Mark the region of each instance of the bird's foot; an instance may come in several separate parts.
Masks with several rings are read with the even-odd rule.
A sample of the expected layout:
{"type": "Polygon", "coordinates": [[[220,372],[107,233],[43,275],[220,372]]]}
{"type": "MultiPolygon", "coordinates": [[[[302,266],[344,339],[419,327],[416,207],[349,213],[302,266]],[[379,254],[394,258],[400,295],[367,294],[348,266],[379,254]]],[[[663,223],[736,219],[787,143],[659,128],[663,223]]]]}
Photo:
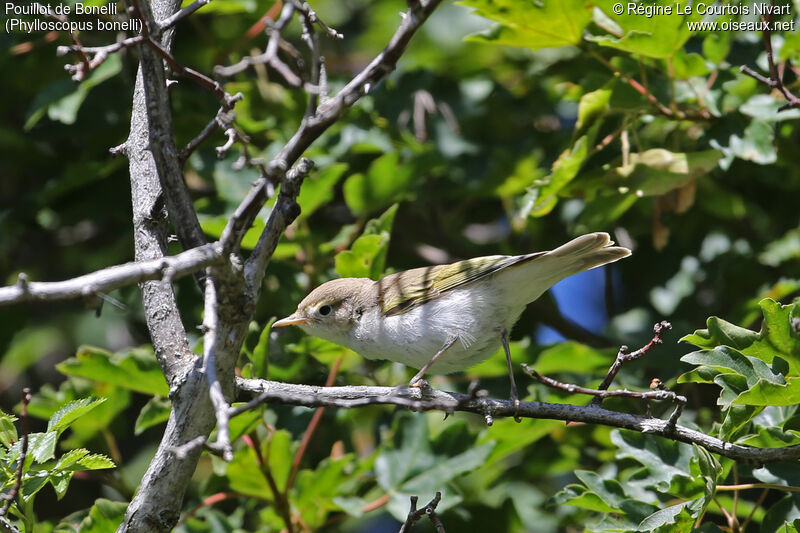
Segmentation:
{"type": "Polygon", "coordinates": [[[408,388],[418,388],[424,390],[430,387],[429,383],[424,379],[420,378],[413,378],[408,384],[408,388]]]}
{"type": "Polygon", "coordinates": [[[510,399],[514,405],[514,418],[515,422],[519,423],[523,420],[519,417],[519,413],[520,401],[515,392],[517,391],[513,391],[513,392],[510,399]]]}

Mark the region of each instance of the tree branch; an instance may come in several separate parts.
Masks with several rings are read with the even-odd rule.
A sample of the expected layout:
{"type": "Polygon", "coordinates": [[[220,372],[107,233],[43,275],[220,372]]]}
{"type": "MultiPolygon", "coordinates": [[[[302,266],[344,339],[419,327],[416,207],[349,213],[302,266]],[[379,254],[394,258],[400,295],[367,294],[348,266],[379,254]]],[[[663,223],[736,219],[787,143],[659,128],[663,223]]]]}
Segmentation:
{"type": "Polygon", "coordinates": [[[28,281],[27,276],[21,272],[17,284],[0,288],[0,306],[29,302],[49,302],[73,300],[92,297],[99,293],[106,293],[118,288],[151,280],[161,280],[169,283],[174,280],[202,269],[220,260],[221,256],[221,245],[216,242],[182,252],[180,254],[139,262],[133,262],[113,266],[67,280],[52,282],[36,282],[28,281]]]}
{"type": "MultiPolygon", "coordinates": [[[[323,406],[346,408],[354,408],[372,405],[394,405],[420,411],[442,411],[446,413],[467,412],[481,415],[485,418],[511,417],[515,416],[515,404],[509,400],[491,398],[426,388],[357,386],[323,387],[290,384],[265,380],[237,378],[237,385],[241,399],[252,398],[251,403],[231,409],[230,415],[234,416],[260,403],[304,406],[313,408],[323,406]]],[[[759,464],[800,459],[800,445],[777,448],[760,448],[726,442],[693,429],[671,423],[667,420],[607,410],[593,405],[582,406],[542,402],[521,401],[517,414],[523,418],[561,420],[597,424],[633,430],[703,447],[712,452],[739,461],[746,461],[759,464]]]]}

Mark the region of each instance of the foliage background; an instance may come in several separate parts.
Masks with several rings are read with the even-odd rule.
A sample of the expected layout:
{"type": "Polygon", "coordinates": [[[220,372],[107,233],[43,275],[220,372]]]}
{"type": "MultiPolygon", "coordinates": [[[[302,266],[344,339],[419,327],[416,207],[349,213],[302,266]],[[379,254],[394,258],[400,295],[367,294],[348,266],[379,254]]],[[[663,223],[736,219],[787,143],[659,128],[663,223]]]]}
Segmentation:
{"type": "MultiPolygon", "coordinates": [[[[512,334],[514,361],[531,363],[543,373],[588,386],[597,385],[620,343],[646,343],[654,321],[670,319],[675,331],[657,352],[624,370],[616,385],[643,388],[656,376],[689,397],[690,408],[682,420],[731,439],[767,446],[795,443],[793,405],[763,409],[772,399],[742,415],[731,403],[715,404],[720,387],[700,358],[679,362],[693,348],[676,340],[705,325],[711,315],[759,331],[764,296],[790,304],[800,288],[800,232],[796,194],[800,185],[798,109],[777,113],[782,97],[738,71],[741,64],[768,73],[761,35],[754,32],[689,32],[682,17],[613,16],[606,2],[547,2],[542,9],[510,2],[470,0],[441,6],[414,41],[395,72],[307,151],[318,167],[299,197],[303,213],[278,246],[241,364],[243,374],[299,383],[323,384],[336,366],[335,383],[396,385],[409,377],[406,368],[368,360],[294,330],[270,335],[266,327],[272,317],[286,316],[309,289],[337,275],[372,275],[467,257],[548,249],[590,229],[608,231],[635,252],[632,258],[567,282],[527,310],[512,334]],[[659,110],[626,79],[635,77],[664,108],[659,110]],[[710,384],[675,384],[694,365],[701,365],[689,378],[710,384]],[[712,423],[737,419],[731,432],[712,423]]],[[[705,531],[732,524],[725,514],[753,515],[748,531],[771,531],[800,517],[798,501],[774,489],[755,507],[760,491],[743,491],[739,502],[707,485],[770,479],[793,485],[794,467],[766,473],[707,457],[697,450],[600,427],[568,427],[553,421],[497,421],[491,429],[472,416],[424,415],[377,407],[324,412],[291,489],[284,484],[313,411],[297,408],[270,408],[240,422],[236,459],[227,467],[210,456],[202,460],[184,509],[198,509],[180,526],[187,531],[280,530],[282,493],[298,528],[361,531],[393,530],[389,516],[404,517],[409,493],[428,500],[436,489],[445,492],[440,509],[448,530],[482,529],[544,531],[573,529],[630,530],[652,510],[695,501],[688,530],[708,508],[705,531]],[[654,445],[651,462],[643,465],[641,450],[654,445]],[[665,463],[676,469],[659,479],[665,463]]],[[[80,86],[70,82],[54,49],[66,36],[1,34],[5,104],[0,111],[0,280],[11,285],[20,271],[39,281],[62,279],[132,259],[129,185],[125,161],[108,156],[108,148],[126,139],[136,58],[132,50],[113,57],[80,86]]],[[[159,438],[167,402],[149,344],[137,287],[114,291],[99,317],[79,303],[0,309],[0,396],[4,412],[11,412],[24,385],[34,388],[34,430],[46,433],[47,420],[66,402],[87,397],[108,398],[72,424],[49,459],[83,447],[113,459],[117,469],[77,474],[61,499],[49,485],[40,490],[33,510],[43,532],[63,520],[76,528],[96,499],[129,500],[159,438]]],[[[174,51],[181,63],[209,73],[215,64],[233,62],[261,43],[242,36],[273,4],[266,0],[212,2],[180,27],[174,51]]],[[[342,42],[322,41],[333,88],[379,52],[399,21],[404,1],[313,2],[320,18],[346,35],[342,42]]],[[[236,109],[238,124],[269,159],[295,130],[304,110],[304,98],[270,71],[256,68],[229,81],[228,90],[246,95],[236,109]]],[[[185,173],[205,230],[214,237],[256,177],[251,171],[231,168],[237,154],[216,160],[220,136],[191,156],[185,173]]],[[[171,93],[178,146],[190,140],[217,110],[213,97],[183,80],[171,93]]],[[[496,397],[508,394],[504,360],[498,355],[463,375],[434,378],[434,387],[463,390],[474,377],[496,397]]],[[[800,42],[796,32],[773,34],[773,43],[791,89],[800,42]]],[[[201,322],[201,296],[189,278],[178,282],[178,296],[188,331],[201,322]]],[[[719,343],[747,352],[738,331],[697,347],[712,350],[719,343]]],[[[586,402],[530,386],[532,398],[586,402]]],[[[787,330],[785,359],[793,360],[797,333],[787,330]]],[[[112,34],[84,34],[84,45],[107,43],[112,34]]],[[[120,511],[102,500],[94,510],[113,517],[120,511]]],[[[643,413],[644,406],[622,402],[612,406],[643,413]]],[[[299,28],[293,24],[286,35],[299,42],[299,28]]],[[[798,314],[786,307],[786,321],[798,314]]]]}

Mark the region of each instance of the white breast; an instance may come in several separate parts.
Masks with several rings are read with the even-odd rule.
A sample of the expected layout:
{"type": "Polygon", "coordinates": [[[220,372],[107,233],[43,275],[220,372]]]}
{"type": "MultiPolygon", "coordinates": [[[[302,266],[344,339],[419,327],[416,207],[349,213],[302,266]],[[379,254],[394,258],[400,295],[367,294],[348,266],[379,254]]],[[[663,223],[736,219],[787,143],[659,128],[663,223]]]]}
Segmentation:
{"type": "Polygon", "coordinates": [[[437,299],[399,315],[381,318],[378,308],[364,314],[351,333],[349,346],[368,359],[386,359],[402,363],[416,369],[422,368],[443,346],[455,338],[456,342],[432,367],[431,374],[443,374],[465,369],[486,359],[501,345],[500,333],[503,328],[510,329],[525,307],[511,309],[499,302],[497,293],[490,282],[479,290],[456,289],[437,299]]]}

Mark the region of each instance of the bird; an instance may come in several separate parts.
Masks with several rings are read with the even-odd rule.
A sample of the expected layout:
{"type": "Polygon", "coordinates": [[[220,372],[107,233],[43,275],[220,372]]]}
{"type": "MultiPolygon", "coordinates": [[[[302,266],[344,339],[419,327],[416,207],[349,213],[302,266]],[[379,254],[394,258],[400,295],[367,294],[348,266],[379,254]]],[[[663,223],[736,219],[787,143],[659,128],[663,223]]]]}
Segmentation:
{"type": "Polygon", "coordinates": [[[629,249],[615,245],[607,233],[597,232],[580,236],[553,250],[513,256],[497,255],[473,258],[450,264],[422,267],[390,274],[376,281],[369,278],[340,278],[323,283],[302,300],[293,314],[274,323],[272,327],[298,326],[306,333],[351,349],[368,359],[383,359],[401,363],[419,370],[408,385],[420,387],[426,374],[448,374],[466,369],[490,357],[501,344],[504,349],[510,377],[511,397],[517,413],[519,402],[510,355],[509,332],[527,306],[563,278],[627,257],[632,253],[629,249]]]}

